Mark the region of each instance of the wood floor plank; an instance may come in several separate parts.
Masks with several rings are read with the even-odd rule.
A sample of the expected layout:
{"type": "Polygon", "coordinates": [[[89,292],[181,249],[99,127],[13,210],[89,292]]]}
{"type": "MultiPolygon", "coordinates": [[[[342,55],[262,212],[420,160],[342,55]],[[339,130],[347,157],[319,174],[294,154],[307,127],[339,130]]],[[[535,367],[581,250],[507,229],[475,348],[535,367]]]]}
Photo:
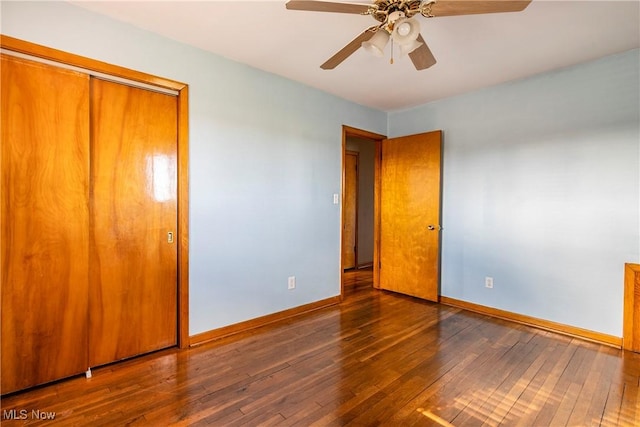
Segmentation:
{"type": "MultiPolygon", "coordinates": [[[[374,425],[403,426],[548,426],[640,426],[640,355],[614,349],[478,314],[373,289],[371,271],[355,270],[345,281],[345,300],[340,304],[186,350],[170,349],[96,369],[91,380],[80,376],[4,397],[0,403],[4,425],[19,424],[6,419],[15,410],[55,411],[57,425],[207,426],[264,425],[293,426],[357,426],[374,425]]],[[[46,422],[30,418],[19,425],[42,425],[46,422]]]]}
{"type": "MultiPolygon", "coordinates": [[[[434,360],[425,359],[423,367],[424,371],[414,370],[422,374],[429,384],[426,389],[415,398],[413,402],[400,409],[392,420],[396,424],[406,424],[409,419],[415,419],[415,413],[419,408],[433,416],[453,418],[463,409],[456,400],[456,396],[463,395],[473,381],[479,367],[483,366],[486,362],[499,355],[498,351],[490,344],[496,326],[489,322],[484,322],[469,328],[465,328],[446,342],[439,345],[436,358],[447,361],[436,370],[432,368],[438,365],[434,360]],[[460,352],[458,345],[466,341],[465,352],[460,352]],[[435,373],[432,377],[429,372],[435,373]]],[[[468,316],[478,316],[473,313],[468,316]]]]}
{"type": "Polygon", "coordinates": [[[624,387],[624,384],[616,381],[610,383],[608,392],[607,399],[600,423],[600,425],[609,427],[612,426],[618,426],[622,409],[623,402],[622,399],[624,387]]]}
{"type": "Polygon", "coordinates": [[[622,398],[623,402],[619,420],[621,424],[625,424],[636,426],[640,425],[640,408],[638,404],[640,402],[638,388],[635,384],[629,382],[625,384],[622,398]]]}
{"type": "Polygon", "coordinates": [[[523,392],[529,387],[549,356],[549,352],[545,351],[548,345],[547,341],[536,345],[537,351],[531,353],[532,358],[530,359],[525,371],[516,377],[511,378],[511,381],[506,381],[501,384],[499,391],[500,399],[496,405],[493,405],[493,411],[489,413],[485,421],[485,425],[506,424],[512,424],[520,418],[520,414],[524,413],[527,409],[520,401],[523,392]]]}
{"type": "Polygon", "coordinates": [[[541,350],[534,345],[529,345],[519,342],[510,349],[510,354],[508,358],[504,358],[504,364],[501,369],[496,369],[491,377],[483,388],[482,394],[475,397],[469,406],[474,411],[466,410],[452,421],[453,424],[464,425],[471,422],[470,417],[482,424],[486,422],[490,425],[497,425],[503,417],[497,418],[497,415],[492,413],[499,410],[501,404],[508,404],[512,405],[516,402],[507,400],[507,392],[525,373],[539,354],[541,350]],[[521,362],[514,363],[517,360],[521,362]]]}
{"type": "Polygon", "coordinates": [[[568,346],[566,343],[554,339],[554,337],[543,336],[545,341],[541,344],[544,348],[543,364],[534,375],[520,395],[516,403],[505,417],[505,419],[514,420],[514,424],[521,424],[526,421],[529,416],[539,410],[546,398],[544,391],[545,384],[554,384],[551,375],[554,367],[562,357],[568,346]]]}
{"type": "MultiPolygon", "coordinates": [[[[430,399],[423,403],[423,407],[450,423],[462,413],[471,416],[476,415],[476,411],[471,403],[475,400],[483,397],[485,383],[488,387],[490,383],[484,380],[495,379],[495,374],[504,368],[505,358],[509,360],[509,353],[513,346],[499,344],[501,338],[492,343],[487,343],[480,351],[480,355],[468,369],[461,373],[448,385],[439,390],[430,399]]],[[[498,330],[494,328],[490,336],[495,338],[498,330]]],[[[512,342],[509,337],[503,343],[512,342]]],[[[506,332],[509,336],[512,331],[506,332]]]]}
{"type": "Polygon", "coordinates": [[[520,413],[515,424],[516,427],[528,427],[536,424],[538,417],[552,417],[556,407],[559,403],[559,399],[551,393],[575,353],[576,347],[564,342],[559,342],[548,359],[530,385],[522,394],[522,405],[526,408],[521,415],[520,413]]]}
{"type": "Polygon", "coordinates": [[[595,418],[599,419],[599,417],[594,417],[595,414],[602,414],[606,400],[606,389],[602,389],[599,385],[601,381],[605,381],[609,372],[607,368],[607,354],[603,351],[598,351],[593,363],[589,369],[591,373],[585,379],[570,417],[566,423],[570,425],[591,425],[595,418]]]}
{"type": "Polygon", "coordinates": [[[594,359],[598,351],[589,351],[586,343],[574,353],[573,363],[569,365],[556,385],[555,392],[560,396],[564,390],[564,395],[549,425],[568,425],[569,418],[578,400],[579,395],[587,376],[591,374],[591,368],[594,359]]]}

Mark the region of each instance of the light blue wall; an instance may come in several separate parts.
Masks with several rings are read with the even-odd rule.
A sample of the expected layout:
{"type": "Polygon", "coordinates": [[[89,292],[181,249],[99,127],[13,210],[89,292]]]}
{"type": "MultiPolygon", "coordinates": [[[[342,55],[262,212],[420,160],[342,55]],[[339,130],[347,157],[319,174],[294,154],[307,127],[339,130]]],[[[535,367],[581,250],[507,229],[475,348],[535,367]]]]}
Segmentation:
{"type": "Polygon", "coordinates": [[[442,295],[618,336],[622,335],[623,281],[624,262],[640,262],[640,97],[639,50],[634,50],[596,61],[389,114],[388,136],[397,136],[439,129],[444,130],[443,194],[442,295]],[[485,276],[494,277],[494,289],[484,288],[485,276]]]}
{"type": "Polygon", "coordinates": [[[190,333],[195,334],[340,294],[340,207],[333,204],[333,193],[340,193],[342,124],[381,133],[387,129],[386,113],[362,107],[300,84],[245,66],[64,3],[54,2],[3,2],[1,28],[3,34],[152,74],[188,83],[190,88],[190,333]],[[293,291],[286,290],[289,275],[297,276],[297,288],[293,291]]]}

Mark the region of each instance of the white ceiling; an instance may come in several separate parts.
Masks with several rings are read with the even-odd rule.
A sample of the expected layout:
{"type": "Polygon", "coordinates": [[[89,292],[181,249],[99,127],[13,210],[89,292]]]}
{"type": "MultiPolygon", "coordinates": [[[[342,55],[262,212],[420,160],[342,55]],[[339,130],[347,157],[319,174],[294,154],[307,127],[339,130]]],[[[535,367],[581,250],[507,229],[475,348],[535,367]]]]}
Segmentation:
{"type": "MultiPolygon", "coordinates": [[[[524,12],[447,17],[429,19],[420,17],[421,31],[438,62],[428,70],[416,71],[408,57],[396,58],[392,66],[389,62],[389,45],[386,58],[377,58],[360,49],[334,70],[323,70],[318,67],[362,31],[377,22],[371,16],[285,10],[286,0],[186,1],[72,1],[74,4],[231,59],[311,86],[363,105],[385,111],[403,109],[454,95],[640,47],[640,3],[636,1],[564,1],[534,0],[524,12]]],[[[355,3],[372,3],[365,0],[356,0],[355,3]]]]}

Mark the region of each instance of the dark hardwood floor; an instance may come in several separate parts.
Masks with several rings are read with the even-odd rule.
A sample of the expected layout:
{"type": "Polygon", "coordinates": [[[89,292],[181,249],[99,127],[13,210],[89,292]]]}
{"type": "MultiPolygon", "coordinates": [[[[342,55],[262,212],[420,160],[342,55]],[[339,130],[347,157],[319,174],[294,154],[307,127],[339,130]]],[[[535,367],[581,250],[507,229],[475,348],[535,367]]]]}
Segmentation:
{"type": "Polygon", "coordinates": [[[48,424],[52,421],[35,420],[32,410],[55,414],[55,424],[103,426],[123,425],[306,426],[430,425],[435,426],[640,426],[640,355],[444,306],[372,289],[370,272],[355,271],[347,274],[344,303],[188,350],[171,349],[93,370],[93,378],[78,377],[3,398],[1,405],[5,425],[19,424],[6,419],[13,414],[29,413],[25,424],[48,424]]]}

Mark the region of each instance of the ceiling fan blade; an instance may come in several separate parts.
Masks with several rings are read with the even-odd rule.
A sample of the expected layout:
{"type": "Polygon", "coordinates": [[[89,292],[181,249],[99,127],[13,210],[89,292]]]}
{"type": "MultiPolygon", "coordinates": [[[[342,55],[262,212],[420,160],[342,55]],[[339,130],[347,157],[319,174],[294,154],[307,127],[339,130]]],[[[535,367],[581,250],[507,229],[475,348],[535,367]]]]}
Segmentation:
{"type": "Polygon", "coordinates": [[[423,70],[432,66],[437,62],[435,58],[421,35],[418,35],[416,40],[422,43],[420,47],[409,53],[409,56],[417,70],[423,70]]]}
{"type": "Polygon", "coordinates": [[[333,12],[342,13],[361,14],[366,13],[369,9],[371,5],[362,4],[330,2],[307,0],[291,0],[286,3],[286,9],[293,10],[315,11],[324,12],[333,12]]]}
{"type": "Polygon", "coordinates": [[[322,69],[327,70],[333,69],[360,48],[362,43],[369,40],[375,32],[371,30],[376,28],[375,26],[369,28],[359,35],[324,63],[321,66],[322,69]]]}
{"type": "Polygon", "coordinates": [[[431,7],[431,13],[435,17],[492,13],[511,12],[516,12],[524,10],[531,2],[531,0],[451,0],[437,0],[431,7]]]}

